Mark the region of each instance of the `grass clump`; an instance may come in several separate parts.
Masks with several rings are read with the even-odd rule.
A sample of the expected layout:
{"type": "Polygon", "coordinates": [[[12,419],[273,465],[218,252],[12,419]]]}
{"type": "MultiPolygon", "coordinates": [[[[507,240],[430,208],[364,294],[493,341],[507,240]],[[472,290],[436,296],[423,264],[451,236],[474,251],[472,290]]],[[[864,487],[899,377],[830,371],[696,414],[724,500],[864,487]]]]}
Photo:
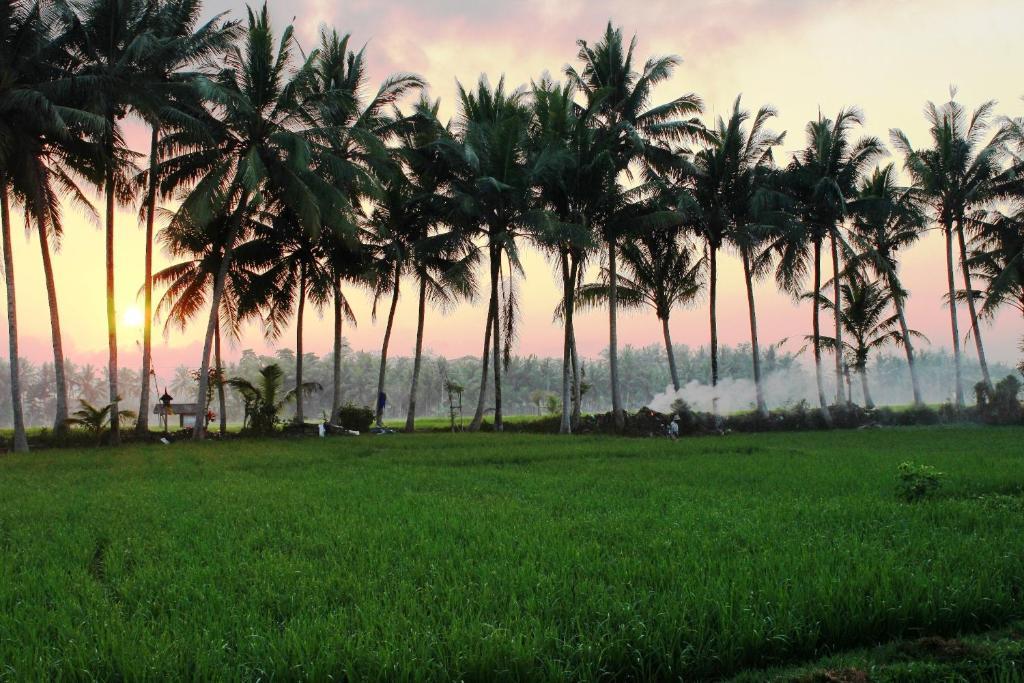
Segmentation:
{"type": "Polygon", "coordinates": [[[903,462],[898,466],[897,489],[897,494],[900,499],[908,503],[918,502],[934,494],[941,486],[941,479],[944,475],[932,466],[907,462],[903,462]]]}

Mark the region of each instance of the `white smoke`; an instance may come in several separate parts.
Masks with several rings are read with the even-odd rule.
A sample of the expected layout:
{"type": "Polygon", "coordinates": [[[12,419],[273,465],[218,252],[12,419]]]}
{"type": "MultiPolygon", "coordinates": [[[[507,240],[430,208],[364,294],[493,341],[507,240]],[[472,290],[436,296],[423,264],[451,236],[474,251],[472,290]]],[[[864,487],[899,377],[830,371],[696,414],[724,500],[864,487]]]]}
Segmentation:
{"type": "MultiPolygon", "coordinates": [[[[716,397],[718,414],[727,414],[756,409],[756,392],[753,379],[722,378],[717,387],[694,380],[686,384],[677,392],[670,386],[650,400],[646,406],[657,412],[668,414],[675,400],[683,400],[696,412],[713,412],[716,397]]],[[[813,368],[799,363],[788,368],[769,372],[762,378],[766,401],[770,410],[789,407],[805,400],[812,408],[818,405],[817,391],[813,368]]],[[[878,373],[872,370],[868,374],[869,390],[876,406],[909,405],[913,399],[909,371],[878,373]]],[[[954,372],[952,364],[945,364],[940,368],[932,368],[922,373],[921,382],[925,402],[932,405],[951,401],[954,372]]],[[[825,394],[829,402],[835,402],[836,394],[834,372],[831,363],[824,366],[825,394]]],[[[859,376],[852,373],[849,387],[844,382],[844,392],[851,391],[853,402],[864,406],[864,399],[859,376]]],[[[981,378],[969,370],[965,375],[965,391],[968,404],[973,401],[972,385],[981,378]]],[[[999,378],[1007,373],[1000,368],[993,377],[999,378]]]]}
{"type": "MultiPolygon", "coordinates": [[[[683,400],[695,411],[712,413],[716,397],[720,415],[751,410],[756,407],[756,390],[754,382],[750,379],[722,378],[716,388],[695,380],[686,384],[677,392],[669,385],[663,393],[654,397],[648,404],[649,409],[662,413],[670,413],[672,404],[677,400],[683,400]]],[[[768,373],[763,379],[765,395],[770,408],[790,406],[802,400],[816,400],[816,391],[814,377],[799,367],[768,373]]]]}

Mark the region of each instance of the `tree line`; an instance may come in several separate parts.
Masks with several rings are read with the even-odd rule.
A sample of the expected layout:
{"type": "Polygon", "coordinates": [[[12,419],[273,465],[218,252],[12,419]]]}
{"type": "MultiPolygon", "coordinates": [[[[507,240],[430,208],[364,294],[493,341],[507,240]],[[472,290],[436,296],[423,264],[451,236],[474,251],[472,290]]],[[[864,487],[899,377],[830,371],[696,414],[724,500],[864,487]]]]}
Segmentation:
{"type": "MultiPolygon", "coordinates": [[[[487,300],[472,430],[490,408],[500,432],[518,325],[521,248],[530,243],[548,254],[560,275],[562,295],[556,314],[564,330],[557,391],[562,433],[571,432],[583,409],[583,364],[576,347],[573,319],[581,307],[604,306],[609,313],[608,390],[616,426],[626,420],[616,323],[621,306],[648,306],[662,322],[669,375],[677,390],[681,382],[669,332],[670,313],[705,291],[709,305],[709,380],[716,388],[722,375],[717,329],[718,257],[727,248],[741,257],[749,316],[751,363],[758,413],[767,414],[754,284],[764,278],[812,304],[808,338],[822,418],[830,423],[830,404],[844,402],[844,377],[857,372],[867,395],[867,361],[875,350],[896,343],[905,355],[915,405],[923,402],[915,334],[905,313],[906,292],[899,278],[899,255],[929,228],[944,233],[956,406],[965,400],[959,307],[967,307],[966,331],[975,344],[984,386],[993,387],[983,343],[983,318],[1005,304],[1024,310],[1024,247],[1021,179],[1024,121],[997,117],[993,101],[971,110],[955,100],[925,106],[931,138],[916,145],[897,128],[889,135],[902,165],[883,164],[884,141],[857,133],[863,117],[855,106],[807,123],[804,146],[788,160],[774,160],[785,134],[769,131],[773,107],[747,112],[739,97],[726,116],[703,122],[703,101],[693,92],[655,103],[655,88],[671,81],[678,56],[637,57],[636,44],[610,23],[594,43],[583,40],[559,79],[546,74],[519,88],[482,78],[472,87],[458,86],[457,115],[443,122],[421,76],[400,72],[371,87],[364,50],[350,48],[350,37],[324,28],[314,49],[302,49],[291,26],[275,32],[265,5],[237,21],[221,14],[203,23],[201,0],[1,0],[0,16],[0,202],[10,338],[10,382],[16,450],[27,449],[18,365],[15,271],[11,250],[11,212],[19,208],[39,235],[50,311],[56,390],[54,430],[68,425],[68,385],[50,252],[60,241],[65,204],[95,216],[104,226],[108,337],[107,400],[114,416],[122,400],[115,313],[115,210],[137,206],[146,223],[145,323],[136,430],[150,430],[153,320],[183,328],[198,321],[205,331],[196,392],[200,415],[208,409],[210,378],[223,378],[222,335],[238,336],[244,322],[258,319],[270,340],[296,320],[294,387],[306,386],[303,323],[308,306],[331,310],[334,322],[333,368],[328,388],[332,414],[342,405],[342,326],[353,319],[347,297],[357,287],[373,293],[373,314],[387,316],[376,377],[379,394],[387,383],[389,341],[403,284],[418,298],[417,333],[406,408],[408,430],[414,430],[428,306],[442,310],[480,296],[487,300]],[[149,155],[135,153],[124,143],[126,118],[142,119],[151,130],[149,155]],[[177,262],[154,274],[151,255],[159,243],[177,262]],[[826,396],[825,377],[834,372],[836,395],[826,396]],[[835,366],[826,372],[822,359],[830,352],[835,366]]],[[[295,391],[295,420],[305,420],[307,395],[295,391]]],[[[198,419],[193,436],[203,438],[207,424],[198,419]]],[[[121,438],[114,419],[109,440],[121,438]]]]}
{"type": "MultiPolygon", "coordinates": [[[[420,415],[434,417],[449,417],[448,381],[463,388],[463,423],[470,421],[480,383],[480,357],[446,358],[424,351],[417,397],[420,415]]],[[[514,355],[506,372],[506,408],[514,415],[548,415],[561,412],[558,399],[561,358],[514,355]]],[[[637,348],[626,345],[620,350],[619,359],[623,380],[622,393],[625,410],[634,411],[647,405],[671,404],[677,395],[670,393],[672,379],[662,344],[637,348]]],[[[786,408],[813,397],[813,379],[796,354],[769,346],[764,355],[765,392],[773,407],[786,408]]],[[[52,362],[36,363],[22,359],[19,365],[25,423],[30,427],[51,427],[57,396],[52,362]]],[[[341,403],[357,406],[373,406],[380,358],[378,353],[351,349],[347,341],[343,342],[341,403]]],[[[747,411],[755,409],[750,345],[719,348],[720,375],[731,395],[726,407],[747,411]]],[[[695,410],[711,410],[707,401],[710,354],[707,346],[696,349],[678,345],[673,348],[684,396],[695,410]]],[[[870,375],[879,388],[875,397],[880,403],[907,404],[911,398],[906,360],[889,350],[871,359],[870,375]]],[[[931,404],[952,401],[953,357],[947,350],[923,351],[916,360],[925,398],[931,404]]],[[[270,355],[244,349],[237,361],[224,361],[223,376],[255,380],[262,369],[274,363],[282,370],[282,386],[295,387],[296,356],[292,349],[281,349],[270,355]]],[[[582,411],[591,414],[605,412],[610,404],[608,353],[582,361],[582,411]]],[[[94,406],[103,406],[107,389],[105,368],[65,360],[65,371],[70,393],[94,406]]],[[[389,360],[386,419],[393,420],[406,417],[414,358],[405,356],[389,360]]],[[[192,401],[197,387],[196,369],[181,364],[157,384],[150,382],[153,392],[167,391],[176,400],[192,401]]],[[[213,395],[213,429],[243,422],[244,400],[236,391],[213,395]]],[[[333,355],[306,353],[303,364],[304,381],[330,387],[334,363],[333,355]]],[[[5,360],[0,360],[0,429],[13,428],[9,368],[5,360]]],[[[141,376],[138,370],[121,367],[119,385],[126,388],[121,404],[139,405],[141,376]]],[[[307,415],[319,417],[331,412],[333,396],[327,391],[307,397],[307,415]]],[[[964,365],[965,378],[981,379],[978,363],[973,359],[964,365]]],[[[861,402],[864,398],[857,383],[846,383],[852,401],[861,402]]],[[[995,363],[991,370],[996,377],[1012,372],[1012,368],[995,363]]],[[[282,409],[282,420],[294,418],[294,405],[282,409]]]]}

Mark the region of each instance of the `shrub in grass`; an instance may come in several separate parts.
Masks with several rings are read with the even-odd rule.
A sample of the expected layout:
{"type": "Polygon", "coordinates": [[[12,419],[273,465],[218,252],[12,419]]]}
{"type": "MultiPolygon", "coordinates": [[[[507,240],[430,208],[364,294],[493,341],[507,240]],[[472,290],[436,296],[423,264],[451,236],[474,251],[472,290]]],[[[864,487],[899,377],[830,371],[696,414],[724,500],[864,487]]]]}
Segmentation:
{"type": "Polygon", "coordinates": [[[1022,384],[1013,376],[1008,376],[991,389],[983,382],[979,382],[975,387],[978,413],[983,421],[993,424],[1016,424],[1022,421],[1022,408],[1018,396],[1022,384]]]}
{"type": "Polygon", "coordinates": [[[861,406],[855,404],[847,403],[840,405],[834,405],[830,410],[833,420],[834,426],[843,429],[852,429],[874,424],[876,423],[874,410],[868,410],[861,406]]]}
{"type": "Polygon", "coordinates": [[[897,489],[898,497],[908,503],[918,502],[930,496],[940,488],[942,473],[935,470],[932,466],[908,462],[900,463],[898,470],[897,489]]]}
{"type": "Polygon", "coordinates": [[[351,403],[348,403],[341,407],[335,417],[335,422],[347,429],[362,432],[368,431],[373,423],[375,416],[375,412],[370,408],[366,406],[357,406],[351,403]]]}

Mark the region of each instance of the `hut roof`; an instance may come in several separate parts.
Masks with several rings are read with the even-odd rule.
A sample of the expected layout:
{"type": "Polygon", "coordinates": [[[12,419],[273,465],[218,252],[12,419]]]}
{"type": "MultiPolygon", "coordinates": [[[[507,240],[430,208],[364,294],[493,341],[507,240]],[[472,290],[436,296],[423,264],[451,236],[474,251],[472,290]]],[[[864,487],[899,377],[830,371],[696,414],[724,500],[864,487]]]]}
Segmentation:
{"type": "MultiPolygon", "coordinates": [[[[188,416],[197,414],[198,405],[194,403],[172,403],[170,406],[170,413],[173,415],[184,415],[188,416]]],[[[157,415],[164,415],[165,411],[165,407],[162,403],[154,406],[153,412],[157,415]]]]}

